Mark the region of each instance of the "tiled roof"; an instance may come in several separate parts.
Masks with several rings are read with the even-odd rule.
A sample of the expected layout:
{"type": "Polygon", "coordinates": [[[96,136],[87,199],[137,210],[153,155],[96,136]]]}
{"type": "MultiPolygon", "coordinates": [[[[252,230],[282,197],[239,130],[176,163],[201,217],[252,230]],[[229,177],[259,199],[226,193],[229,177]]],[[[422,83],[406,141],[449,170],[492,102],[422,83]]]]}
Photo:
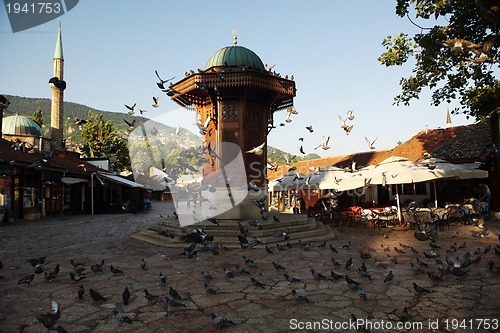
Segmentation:
{"type": "MultiPolygon", "coordinates": [[[[413,161],[422,160],[424,151],[430,154],[434,157],[444,159],[456,163],[463,163],[475,161],[484,161],[487,156],[485,154],[492,145],[490,122],[486,121],[470,125],[452,127],[445,129],[430,129],[420,132],[407,141],[390,150],[356,153],[349,155],[328,157],[324,158],[305,161],[300,161],[294,164],[300,173],[310,173],[309,168],[321,167],[334,165],[340,167],[351,167],[353,160],[358,168],[364,166],[377,164],[390,156],[398,156],[405,157],[413,161]]],[[[277,171],[268,170],[268,178],[271,180],[280,177],[288,171],[289,166],[280,166],[277,171]]]]}
{"type": "MultiPolygon", "coordinates": [[[[97,171],[97,167],[79,158],[79,153],[68,151],[57,150],[49,160],[45,167],[67,173],[67,174],[84,176],[97,171]],[[84,167],[79,167],[82,163],[84,167]]],[[[42,160],[47,153],[34,150],[35,151],[29,152],[19,150],[15,150],[12,146],[12,142],[1,138],[0,143],[0,163],[14,163],[19,165],[23,165],[27,167],[42,160]]]]}

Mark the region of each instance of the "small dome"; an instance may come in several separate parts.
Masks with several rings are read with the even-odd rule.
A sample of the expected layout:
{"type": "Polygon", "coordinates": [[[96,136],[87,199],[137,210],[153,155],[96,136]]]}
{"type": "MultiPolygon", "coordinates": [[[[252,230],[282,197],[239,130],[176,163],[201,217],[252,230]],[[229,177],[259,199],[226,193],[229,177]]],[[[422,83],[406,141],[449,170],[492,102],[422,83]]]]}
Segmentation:
{"type": "Polygon", "coordinates": [[[208,69],[212,67],[223,66],[247,66],[251,67],[255,69],[265,70],[265,67],[262,61],[256,53],[247,48],[240,46],[235,45],[231,46],[225,47],[217,51],[208,61],[205,69],[208,69]]]}
{"type": "Polygon", "coordinates": [[[30,118],[23,116],[16,115],[3,118],[2,133],[6,135],[19,135],[23,136],[44,137],[43,132],[41,128],[35,121],[30,118]]]}

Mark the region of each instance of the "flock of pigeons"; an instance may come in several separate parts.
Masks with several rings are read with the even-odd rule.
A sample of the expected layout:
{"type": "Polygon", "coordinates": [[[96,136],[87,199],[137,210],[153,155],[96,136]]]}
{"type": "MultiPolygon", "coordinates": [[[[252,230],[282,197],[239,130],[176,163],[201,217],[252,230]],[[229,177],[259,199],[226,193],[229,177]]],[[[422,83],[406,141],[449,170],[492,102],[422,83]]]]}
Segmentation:
{"type": "MultiPolygon", "coordinates": [[[[340,128],[348,135],[350,134],[354,127],[355,126],[351,123],[355,118],[353,110],[348,110],[345,119],[340,115],[338,116],[340,123],[340,128]]],[[[280,123],[279,126],[286,126],[286,124],[292,122],[292,115],[297,115],[298,113],[295,107],[291,106],[287,108],[285,122],[280,123]]],[[[324,150],[327,150],[331,148],[329,144],[330,140],[330,136],[323,135],[321,142],[313,148],[316,150],[320,148],[324,150]]],[[[298,148],[300,154],[305,155],[307,154],[304,148],[303,141],[304,143],[304,137],[299,137],[298,141],[302,143],[298,148]]],[[[365,140],[371,150],[376,149],[375,145],[374,145],[378,138],[371,140],[366,137],[365,136],[365,140]]],[[[314,132],[313,126],[309,125],[305,127],[309,134],[314,132]]],[[[247,151],[247,153],[256,153],[255,149],[259,148],[263,148],[263,145],[260,146],[253,149],[254,150],[247,151]]]]}
{"type": "MultiPolygon", "coordinates": [[[[215,265],[210,267],[211,260],[195,261],[204,265],[199,281],[208,296],[225,292],[214,287],[213,282],[222,279],[230,281],[236,277],[246,277],[250,287],[272,290],[280,281],[290,285],[290,293],[282,299],[300,303],[313,303],[314,297],[306,296],[307,284],[328,283],[333,288],[345,288],[346,293],[355,293],[363,303],[376,297],[369,290],[377,285],[388,285],[401,278],[397,272],[408,269],[416,276],[428,276],[430,287],[413,282],[412,286],[416,299],[437,291],[432,289],[451,280],[454,285],[457,278],[465,283],[468,275],[475,274],[474,267],[486,260],[490,274],[500,275],[500,268],[495,262],[494,257],[500,257],[500,244],[474,248],[466,243],[455,243],[448,248],[441,247],[435,238],[409,245],[387,240],[392,237],[386,234],[375,237],[371,244],[375,244],[380,236],[380,249],[349,241],[324,241],[320,243],[292,242],[287,227],[274,235],[282,240],[274,247],[261,245],[261,241],[256,237],[250,238],[253,232],[265,228],[260,221],[249,221],[249,230],[239,223],[238,241],[245,252],[238,261],[225,246],[214,243],[217,238],[200,229],[195,229],[189,234],[178,236],[166,229],[159,231],[160,235],[172,238],[181,237],[181,241],[191,244],[179,253],[179,259],[184,256],[188,260],[204,255],[226,256],[224,267],[215,265]],[[302,251],[320,251],[320,258],[327,258],[323,264],[311,263],[307,273],[286,261],[288,264],[280,263],[281,251],[286,256],[300,256],[302,251]],[[209,272],[213,269],[221,271],[209,272]]],[[[65,268],[70,270],[66,279],[73,281],[75,297],[85,302],[86,294],[95,305],[110,302],[112,298],[103,295],[92,285],[93,277],[108,273],[112,276],[123,276],[130,267],[119,268],[110,263],[107,267],[104,260],[89,265],[71,260],[65,268]]],[[[151,286],[169,288],[163,295],[155,295],[146,288],[135,292],[143,295],[148,303],[164,306],[168,317],[176,314],[168,310],[185,308],[190,295],[182,297],[170,283],[166,274],[158,272],[156,280],[151,286]]],[[[32,271],[18,279],[18,284],[30,285],[39,280],[43,283],[52,283],[65,278],[60,275],[61,265],[57,264],[49,268],[46,256],[26,260],[32,271]]],[[[66,333],[61,322],[61,309],[56,299],[50,294],[51,311],[36,314],[36,319],[48,329],[66,333]]],[[[121,324],[130,324],[139,319],[129,317],[123,309],[131,302],[136,302],[139,296],[134,296],[128,286],[123,286],[122,302],[113,301],[117,306],[111,313],[121,324]]],[[[410,321],[412,317],[412,306],[418,303],[411,301],[404,309],[394,309],[400,321],[410,321]]],[[[237,324],[233,321],[213,312],[210,319],[214,325],[221,328],[237,324]]],[[[146,258],[135,264],[146,272],[146,258]]],[[[279,224],[280,220],[276,215],[271,223],[279,224]]],[[[459,236],[457,231],[449,235],[453,238],[459,236]]],[[[212,223],[218,225],[218,220],[212,219],[212,223]]],[[[4,266],[0,260],[0,269],[4,266]]]]}

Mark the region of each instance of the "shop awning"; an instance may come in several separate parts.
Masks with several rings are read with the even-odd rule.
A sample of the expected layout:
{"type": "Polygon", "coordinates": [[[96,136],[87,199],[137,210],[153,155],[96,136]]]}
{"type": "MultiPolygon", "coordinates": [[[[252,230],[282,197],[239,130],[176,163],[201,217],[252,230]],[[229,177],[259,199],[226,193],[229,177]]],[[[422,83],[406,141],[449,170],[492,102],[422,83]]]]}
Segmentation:
{"type": "Polygon", "coordinates": [[[88,179],[77,178],[71,177],[62,177],[61,180],[63,183],[68,184],[85,183],[89,182],[88,181],[88,179]]]}
{"type": "Polygon", "coordinates": [[[142,188],[145,186],[144,185],[134,182],[118,176],[114,175],[98,174],[98,176],[106,178],[115,182],[120,183],[127,186],[134,187],[142,188]]]}

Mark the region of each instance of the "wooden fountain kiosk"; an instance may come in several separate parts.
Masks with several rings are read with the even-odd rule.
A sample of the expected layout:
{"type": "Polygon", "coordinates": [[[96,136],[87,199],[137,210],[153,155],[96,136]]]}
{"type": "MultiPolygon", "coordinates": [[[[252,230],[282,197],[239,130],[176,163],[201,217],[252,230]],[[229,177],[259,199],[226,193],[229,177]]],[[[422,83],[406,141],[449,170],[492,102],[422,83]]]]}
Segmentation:
{"type": "MultiPolygon", "coordinates": [[[[237,145],[247,174],[237,175],[244,178],[244,184],[253,183],[260,189],[256,191],[250,190],[243,201],[215,217],[218,222],[218,226],[205,220],[190,226],[180,226],[177,217],[162,218],[157,224],[149,227],[136,234],[134,238],[164,247],[187,247],[180,237],[166,237],[165,235],[181,236],[192,232],[194,228],[200,228],[214,237],[214,243],[237,248],[241,247],[237,236],[243,228],[249,231],[248,239],[257,238],[262,242],[257,247],[280,243],[317,242],[335,239],[335,234],[330,227],[304,214],[292,214],[272,212],[266,212],[267,220],[262,222],[262,229],[250,225],[251,221],[262,219],[260,210],[256,205],[256,200],[267,195],[267,134],[274,128],[273,117],[275,112],[292,106],[296,91],[293,77],[282,76],[266,66],[254,52],[237,44],[235,35],[233,45],[218,50],[208,61],[204,69],[186,71],[184,79],[170,85],[166,91],[174,102],[192,111],[203,135],[204,147],[211,147],[223,161],[227,152],[216,148],[218,144],[229,143],[237,145]],[[286,240],[275,235],[285,228],[289,230],[290,238],[286,240]],[[246,153],[264,143],[262,154],[246,153]],[[278,217],[280,222],[274,222],[273,217],[278,217]]],[[[204,157],[208,160],[202,166],[204,180],[222,170],[220,161],[206,152],[204,157]]],[[[202,212],[200,216],[214,216],[213,212],[202,212]]],[[[216,192],[225,190],[222,185],[216,192]]],[[[227,183],[228,177],[224,174],[227,183]]]]}
{"type": "MultiPolygon", "coordinates": [[[[259,218],[260,212],[254,203],[256,196],[267,194],[266,168],[267,164],[267,135],[273,127],[273,116],[275,111],[282,110],[293,105],[293,99],[296,93],[295,82],[287,77],[283,77],[265,66],[259,56],[249,49],[237,44],[235,35],[233,45],[218,50],[208,61],[204,69],[186,71],[184,79],[170,85],[171,99],[180,105],[195,112],[195,120],[204,130],[203,138],[205,147],[218,147],[220,143],[232,143],[240,147],[246,171],[246,181],[251,182],[261,189],[260,194],[250,191],[248,198],[237,207],[217,217],[224,219],[236,219],[259,218]],[[246,152],[263,144],[265,145],[261,155],[246,152]]],[[[204,177],[221,167],[219,159],[213,159],[207,152],[206,157],[209,162],[203,164],[204,177]]],[[[218,153],[223,161],[225,153],[221,149],[218,153]]]]}

